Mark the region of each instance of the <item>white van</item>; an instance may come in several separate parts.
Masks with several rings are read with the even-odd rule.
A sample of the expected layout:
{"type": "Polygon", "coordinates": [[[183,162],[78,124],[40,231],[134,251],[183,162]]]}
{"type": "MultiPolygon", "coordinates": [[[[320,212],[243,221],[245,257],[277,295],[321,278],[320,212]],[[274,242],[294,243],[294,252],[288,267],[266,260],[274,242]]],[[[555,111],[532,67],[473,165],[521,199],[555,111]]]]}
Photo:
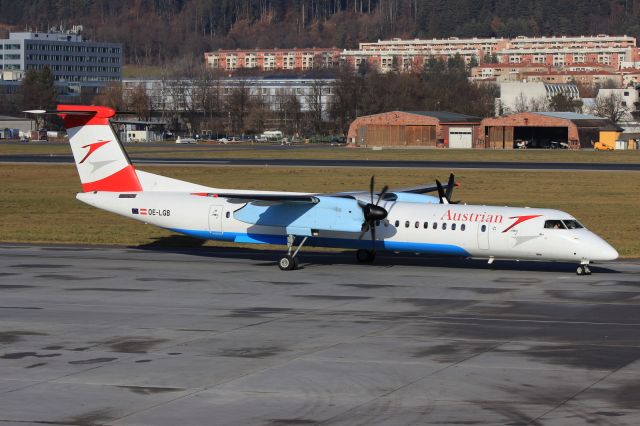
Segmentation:
{"type": "Polygon", "coordinates": [[[193,138],[181,138],[179,135],[175,143],[178,144],[195,144],[197,143],[195,139],[193,138]]]}

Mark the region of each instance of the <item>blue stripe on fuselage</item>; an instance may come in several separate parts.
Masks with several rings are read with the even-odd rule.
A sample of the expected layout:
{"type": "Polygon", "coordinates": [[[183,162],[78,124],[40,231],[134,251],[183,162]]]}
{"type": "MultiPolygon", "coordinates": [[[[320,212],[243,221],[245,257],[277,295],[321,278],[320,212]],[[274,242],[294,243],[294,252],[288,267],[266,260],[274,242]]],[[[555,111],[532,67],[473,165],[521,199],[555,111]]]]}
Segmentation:
{"type": "MultiPolygon", "coordinates": [[[[285,235],[258,234],[232,233],[234,232],[215,233],[199,230],[169,229],[172,231],[198,238],[239,243],[264,244],[271,244],[286,245],[287,239],[285,235]]],[[[376,242],[376,249],[381,250],[411,252],[415,252],[466,257],[470,255],[467,251],[457,245],[408,242],[385,240],[376,242]]],[[[316,237],[310,237],[305,245],[320,247],[349,248],[355,249],[359,248],[368,249],[372,246],[366,235],[363,239],[330,238],[316,237]]]]}

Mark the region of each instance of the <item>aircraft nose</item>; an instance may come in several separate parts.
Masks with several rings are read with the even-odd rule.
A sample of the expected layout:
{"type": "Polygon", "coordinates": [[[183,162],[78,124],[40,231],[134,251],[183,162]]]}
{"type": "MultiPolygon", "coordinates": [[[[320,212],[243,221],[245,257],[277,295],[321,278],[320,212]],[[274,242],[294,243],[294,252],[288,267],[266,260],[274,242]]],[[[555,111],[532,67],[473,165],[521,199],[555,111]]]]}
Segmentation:
{"type": "Polygon", "coordinates": [[[616,249],[604,241],[599,241],[599,244],[595,245],[591,259],[593,261],[609,261],[617,259],[620,256],[616,249]]]}
{"type": "Polygon", "coordinates": [[[601,254],[600,255],[601,259],[599,260],[606,260],[604,261],[614,260],[618,258],[619,254],[615,248],[614,248],[610,245],[606,243],[604,243],[602,249],[600,250],[601,254]]]}

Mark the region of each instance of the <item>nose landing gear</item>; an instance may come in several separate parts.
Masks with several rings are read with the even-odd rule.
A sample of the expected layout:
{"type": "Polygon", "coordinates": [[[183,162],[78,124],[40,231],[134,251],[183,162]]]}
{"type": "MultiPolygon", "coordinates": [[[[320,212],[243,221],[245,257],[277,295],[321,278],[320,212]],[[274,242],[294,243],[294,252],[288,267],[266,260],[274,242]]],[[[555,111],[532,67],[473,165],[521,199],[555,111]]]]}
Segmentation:
{"type": "Polygon", "coordinates": [[[576,274],[580,276],[583,275],[591,275],[591,271],[588,265],[589,264],[582,264],[577,267],[576,274]]]}

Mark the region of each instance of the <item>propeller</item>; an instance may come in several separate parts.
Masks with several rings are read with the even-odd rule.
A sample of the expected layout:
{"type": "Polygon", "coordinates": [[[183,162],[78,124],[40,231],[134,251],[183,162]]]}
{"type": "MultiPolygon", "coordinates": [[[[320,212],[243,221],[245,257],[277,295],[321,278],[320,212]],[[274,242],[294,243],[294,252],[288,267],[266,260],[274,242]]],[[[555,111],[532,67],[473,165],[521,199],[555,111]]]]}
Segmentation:
{"type": "Polygon", "coordinates": [[[371,239],[372,245],[371,252],[375,254],[376,248],[376,226],[375,222],[384,220],[387,217],[388,213],[384,208],[378,205],[384,195],[389,189],[387,185],[384,186],[382,190],[378,195],[378,200],[374,203],[375,176],[372,176],[370,182],[370,203],[361,205],[363,211],[364,221],[362,227],[362,232],[360,236],[360,240],[369,229],[371,233],[371,239]]]}
{"type": "Polygon", "coordinates": [[[439,197],[441,204],[456,204],[460,201],[452,201],[451,196],[452,198],[453,188],[458,185],[455,181],[455,177],[453,173],[451,173],[448,182],[447,187],[445,191],[440,181],[436,179],[436,183],[439,197]]]}

